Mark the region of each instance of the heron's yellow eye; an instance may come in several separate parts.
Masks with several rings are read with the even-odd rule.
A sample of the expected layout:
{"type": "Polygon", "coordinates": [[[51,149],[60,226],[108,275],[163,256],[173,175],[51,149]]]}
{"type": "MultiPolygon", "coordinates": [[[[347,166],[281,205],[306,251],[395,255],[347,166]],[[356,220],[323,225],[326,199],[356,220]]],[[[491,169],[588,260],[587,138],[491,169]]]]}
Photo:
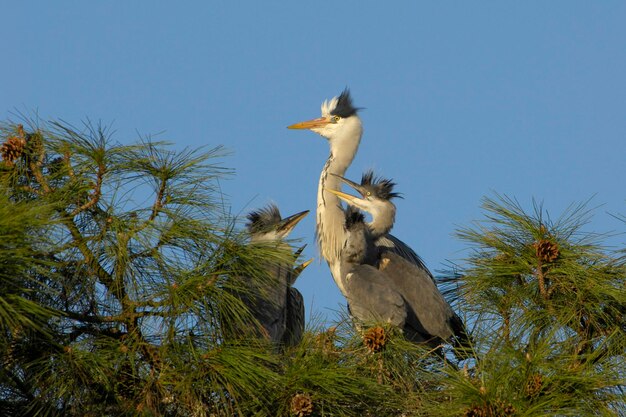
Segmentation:
{"type": "Polygon", "coordinates": [[[371,196],[371,192],[369,191],[367,191],[366,195],[369,196],[371,196]]]}
{"type": "Polygon", "coordinates": [[[339,116],[333,115],[335,116],[331,116],[331,119],[330,119],[332,123],[336,123],[342,118],[339,116]]]}

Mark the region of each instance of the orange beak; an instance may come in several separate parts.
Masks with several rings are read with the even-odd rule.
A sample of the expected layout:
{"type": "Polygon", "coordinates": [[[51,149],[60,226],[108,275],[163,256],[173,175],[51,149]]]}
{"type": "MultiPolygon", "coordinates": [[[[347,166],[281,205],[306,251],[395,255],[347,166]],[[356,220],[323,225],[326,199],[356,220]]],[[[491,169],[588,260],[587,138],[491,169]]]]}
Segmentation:
{"type": "Polygon", "coordinates": [[[314,119],[294,124],[287,127],[289,129],[310,129],[314,128],[323,127],[330,123],[330,120],[324,117],[314,119]]]}
{"type": "Polygon", "coordinates": [[[351,204],[354,200],[358,200],[358,197],[347,194],[337,190],[326,188],[324,186],[324,190],[333,194],[334,194],[340,198],[341,200],[347,202],[345,203],[351,204]]]}

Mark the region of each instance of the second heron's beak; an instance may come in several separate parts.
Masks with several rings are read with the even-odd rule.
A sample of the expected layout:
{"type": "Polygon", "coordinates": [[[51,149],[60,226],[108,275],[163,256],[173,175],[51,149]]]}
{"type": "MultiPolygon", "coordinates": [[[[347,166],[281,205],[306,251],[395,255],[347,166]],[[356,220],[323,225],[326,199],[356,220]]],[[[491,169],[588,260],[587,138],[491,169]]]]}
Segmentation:
{"type": "Polygon", "coordinates": [[[339,179],[343,182],[351,187],[358,192],[364,197],[366,194],[367,190],[361,185],[339,175],[331,173],[331,174],[339,179]]]}
{"type": "Polygon", "coordinates": [[[294,124],[287,127],[289,129],[311,129],[323,127],[329,124],[330,120],[324,117],[318,118],[294,124]]]}
{"type": "Polygon", "coordinates": [[[340,191],[327,188],[323,188],[325,190],[336,195],[337,196],[343,201],[349,204],[353,204],[355,200],[359,200],[359,198],[358,197],[347,194],[340,191]]]}
{"type": "Polygon", "coordinates": [[[309,210],[306,210],[290,216],[281,220],[277,228],[278,233],[284,236],[290,233],[293,228],[309,213],[309,210]]]}

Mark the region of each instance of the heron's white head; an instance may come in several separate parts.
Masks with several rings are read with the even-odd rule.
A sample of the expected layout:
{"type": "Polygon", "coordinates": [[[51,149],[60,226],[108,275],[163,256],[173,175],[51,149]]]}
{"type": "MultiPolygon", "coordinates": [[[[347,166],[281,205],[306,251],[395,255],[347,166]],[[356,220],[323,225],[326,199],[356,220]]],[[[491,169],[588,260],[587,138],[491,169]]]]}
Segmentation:
{"type": "Polygon", "coordinates": [[[372,222],[368,224],[376,234],[387,234],[391,229],[395,221],[396,207],[391,199],[402,196],[393,191],[395,184],[391,180],[382,178],[375,178],[373,171],[368,171],[362,175],[361,184],[359,184],[340,176],[332,174],[360,193],[360,197],[344,193],[337,190],[328,189],[326,190],[336,195],[343,201],[352,206],[370,214],[372,218],[372,222]]]}
{"type": "Polygon", "coordinates": [[[338,196],[343,201],[351,206],[359,209],[371,215],[374,223],[381,217],[385,217],[390,216],[395,217],[396,207],[391,201],[381,198],[374,194],[369,194],[359,197],[331,189],[327,189],[325,190],[338,196]]]}
{"type": "Polygon", "coordinates": [[[358,146],[363,130],[361,121],[357,114],[358,108],[353,106],[351,97],[348,89],[345,89],[339,96],[323,102],[321,106],[321,117],[287,126],[290,129],[307,129],[317,133],[330,141],[331,147],[336,146],[358,146]]]}

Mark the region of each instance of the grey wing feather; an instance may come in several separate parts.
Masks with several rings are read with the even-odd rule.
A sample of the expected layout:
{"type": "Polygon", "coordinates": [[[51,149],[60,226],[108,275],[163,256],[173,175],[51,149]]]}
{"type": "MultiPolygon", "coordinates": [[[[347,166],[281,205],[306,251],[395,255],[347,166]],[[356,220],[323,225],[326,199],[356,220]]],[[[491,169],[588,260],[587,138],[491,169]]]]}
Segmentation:
{"type": "Polygon", "coordinates": [[[261,335],[264,336],[269,337],[270,340],[275,343],[279,342],[283,336],[285,324],[285,304],[277,304],[276,302],[261,296],[253,296],[251,297],[245,297],[244,300],[253,315],[262,327],[265,333],[261,335]]]}
{"type": "Polygon", "coordinates": [[[244,277],[244,283],[247,287],[247,294],[239,295],[250,311],[250,312],[262,327],[259,336],[268,338],[274,343],[278,343],[282,340],[285,329],[287,295],[287,276],[289,272],[285,267],[278,265],[271,265],[267,267],[268,275],[267,279],[259,280],[248,277],[244,277]]]}
{"type": "Polygon", "coordinates": [[[346,287],[348,295],[348,301],[351,314],[359,320],[365,322],[388,322],[395,326],[402,328],[406,319],[407,311],[404,299],[390,284],[388,279],[375,268],[368,265],[357,265],[346,277],[346,287]]]}
{"type": "Polygon", "coordinates": [[[422,269],[429,275],[430,279],[434,282],[434,278],[420,257],[407,245],[399,239],[390,234],[387,234],[378,238],[375,243],[381,252],[389,252],[397,254],[411,263],[422,269]]]}
{"type": "Polygon", "coordinates": [[[282,341],[285,346],[295,346],[301,341],[305,325],[305,313],[304,300],[302,295],[296,288],[288,288],[286,310],[286,326],[282,341]]]}
{"type": "Polygon", "coordinates": [[[427,270],[419,267],[394,253],[384,253],[380,268],[393,283],[398,290],[402,294],[424,330],[429,334],[444,340],[448,339],[454,334],[451,321],[457,316],[439,291],[427,270]]]}

